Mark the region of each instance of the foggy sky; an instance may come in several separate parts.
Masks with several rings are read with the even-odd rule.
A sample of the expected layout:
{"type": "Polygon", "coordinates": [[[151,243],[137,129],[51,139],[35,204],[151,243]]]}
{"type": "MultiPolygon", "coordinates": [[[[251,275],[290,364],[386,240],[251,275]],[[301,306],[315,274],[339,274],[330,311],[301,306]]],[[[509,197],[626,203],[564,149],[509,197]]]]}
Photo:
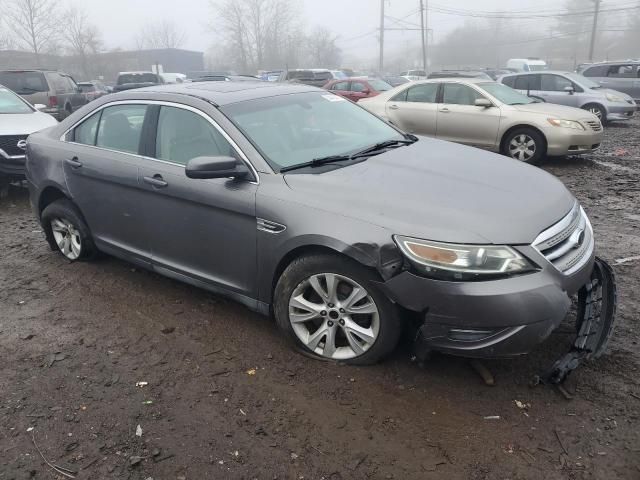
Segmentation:
{"type": "MultiPolygon", "coordinates": [[[[77,2],[88,14],[92,22],[100,28],[107,48],[132,49],[135,44],[134,37],[142,26],[155,21],[172,20],[187,31],[187,39],[183,48],[204,51],[215,45],[215,37],[205,23],[212,15],[208,0],[86,0],[77,2]]],[[[340,36],[338,43],[346,56],[375,56],[378,48],[377,32],[370,35],[354,38],[371,32],[379,26],[380,0],[292,0],[298,3],[303,20],[308,27],[325,26],[340,36]]],[[[541,0],[438,0],[434,4],[444,5],[448,7],[490,11],[503,10],[521,10],[538,8],[558,10],[564,5],[561,1],[541,0]]],[[[433,13],[429,19],[429,28],[433,29],[433,37],[436,41],[453,28],[464,23],[465,18],[433,13]]],[[[399,32],[386,32],[386,50],[392,51],[410,43],[419,42],[420,31],[399,32]]],[[[400,18],[418,9],[420,0],[387,0],[386,14],[400,18]]],[[[406,18],[407,22],[420,23],[418,14],[406,18]]],[[[534,22],[523,23],[523,27],[532,27],[534,22]]],[[[392,22],[387,20],[387,26],[392,26],[392,22]]]]}

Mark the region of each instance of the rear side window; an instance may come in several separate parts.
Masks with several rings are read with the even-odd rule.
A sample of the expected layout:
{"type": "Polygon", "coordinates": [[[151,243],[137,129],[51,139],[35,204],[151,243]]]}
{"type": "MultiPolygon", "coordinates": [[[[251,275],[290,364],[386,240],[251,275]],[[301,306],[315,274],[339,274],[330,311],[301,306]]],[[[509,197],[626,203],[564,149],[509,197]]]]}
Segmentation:
{"type": "Polygon", "coordinates": [[[235,156],[233,148],[220,132],[208,121],[198,114],[181,108],[162,106],[160,112],[158,123],[156,141],[156,158],[184,165],[191,159],[203,156],[235,156]]]}
{"type": "Polygon", "coordinates": [[[587,77],[606,77],[609,69],[609,65],[600,65],[596,66],[592,66],[587,68],[582,74],[587,77]]]}
{"type": "Polygon", "coordinates": [[[534,75],[521,75],[516,77],[515,83],[513,88],[520,90],[540,90],[540,74],[534,75]]]}
{"type": "Polygon", "coordinates": [[[621,78],[637,78],[636,71],[636,66],[632,64],[627,64],[625,65],[620,65],[610,66],[608,73],[608,77],[621,78]]]}
{"type": "Polygon", "coordinates": [[[408,89],[406,99],[407,102],[427,103],[436,103],[437,94],[439,86],[439,83],[429,83],[415,86],[408,89]]]}
{"type": "Polygon", "coordinates": [[[81,144],[94,146],[96,143],[96,136],[99,122],[102,111],[98,111],[74,129],[73,141],[81,144]]]}
{"type": "Polygon", "coordinates": [[[0,72],[0,84],[20,95],[29,95],[38,92],[45,92],[49,90],[49,87],[43,73],[39,72],[16,72],[7,71],[3,72],[0,72]]]}
{"type": "Polygon", "coordinates": [[[349,82],[336,82],[331,88],[331,90],[333,90],[348,91],[349,89],[349,82]]]}
{"type": "Polygon", "coordinates": [[[147,105],[118,105],[105,108],[102,113],[97,135],[96,146],[129,153],[138,153],[143,123],[147,108],[147,105]]]}

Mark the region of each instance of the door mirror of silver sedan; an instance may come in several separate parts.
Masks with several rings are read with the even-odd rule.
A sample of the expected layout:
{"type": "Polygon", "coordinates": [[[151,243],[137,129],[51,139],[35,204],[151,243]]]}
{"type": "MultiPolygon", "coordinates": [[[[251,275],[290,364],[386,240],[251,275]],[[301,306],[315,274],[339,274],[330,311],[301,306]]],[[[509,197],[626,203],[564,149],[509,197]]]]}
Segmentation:
{"type": "Polygon", "coordinates": [[[570,94],[571,96],[575,91],[575,90],[573,86],[566,86],[565,88],[564,86],[564,91],[570,94]]]}
{"type": "Polygon", "coordinates": [[[250,173],[245,164],[232,157],[226,156],[217,156],[215,157],[197,157],[192,159],[187,163],[185,171],[187,177],[197,179],[228,178],[244,178],[250,173]]]}
{"type": "Polygon", "coordinates": [[[492,105],[491,101],[485,98],[480,98],[475,100],[474,105],[479,107],[488,108],[492,106],[492,105]]]}

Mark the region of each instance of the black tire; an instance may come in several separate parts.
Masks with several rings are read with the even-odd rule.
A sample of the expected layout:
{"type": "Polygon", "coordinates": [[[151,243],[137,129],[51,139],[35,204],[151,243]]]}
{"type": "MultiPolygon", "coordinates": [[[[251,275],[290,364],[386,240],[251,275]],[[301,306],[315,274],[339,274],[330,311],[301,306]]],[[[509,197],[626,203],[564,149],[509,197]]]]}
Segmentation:
{"type": "Polygon", "coordinates": [[[306,354],[315,358],[327,360],[327,358],[317,354],[305,345],[297,336],[289,319],[289,301],[296,288],[311,276],[324,273],[335,274],[351,279],[364,288],[372,299],[378,310],[378,320],[379,328],[377,337],[371,346],[363,353],[353,358],[339,360],[345,363],[356,365],[367,365],[376,363],[393,351],[397,345],[402,329],[397,307],[381,292],[374,282],[380,280],[375,273],[352,260],[338,255],[326,254],[314,254],[295,259],[284,271],[278,281],[275,289],[273,302],[275,317],[278,325],[288,338],[306,354]]]}
{"type": "Polygon", "coordinates": [[[89,260],[95,257],[97,250],[93,241],[89,228],[84,220],[82,215],[78,208],[69,199],[59,199],[48,205],[43,211],[41,217],[41,223],[43,227],[47,241],[52,249],[60,252],[67,260],[74,261],[78,261],[89,260]],[[61,219],[71,224],[77,232],[78,242],[80,246],[78,258],[71,258],[61,250],[55,238],[52,226],[52,222],[57,219],[61,219]]]}
{"type": "Polygon", "coordinates": [[[595,114],[599,119],[603,126],[607,123],[606,116],[606,110],[600,104],[588,104],[581,107],[581,108],[595,114]]]}
{"type": "Polygon", "coordinates": [[[536,130],[532,128],[523,127],[521,128],[517,128],[511,131],[503,138],[502,147],[502,153],[510,158],[527,163],[535,163],[545,157],[547,148],[546,138],[536,130]],[[532,155],[528,157],[526,151],[522,152],[522,154],[514,150],[512,144],[513,141],[520,143],[521,138],[528,143],[527,138],[533,141],[535,149],[532,155]]]}

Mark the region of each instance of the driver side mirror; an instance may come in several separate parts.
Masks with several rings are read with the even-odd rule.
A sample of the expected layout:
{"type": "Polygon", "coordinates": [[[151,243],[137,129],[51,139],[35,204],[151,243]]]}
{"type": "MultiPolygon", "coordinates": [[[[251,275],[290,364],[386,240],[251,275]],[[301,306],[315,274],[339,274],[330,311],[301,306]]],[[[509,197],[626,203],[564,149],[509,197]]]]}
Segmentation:
{"type": "Polygon", "coordinates": [[[479,107],[488,108],[493,106],[493,104],[488,99],[484,98],[480,98],[475,100],[474,105],[479,107]]]}
{"type": "Polygon", "coordinates": [[[197,179],[230,178],[244,178],[249,175],[249,171],[245,164],[230,156],[217,156],[213,157],[197,157],[190,160],[187,164],[185,170],[186,176],[190,178],[197,179]]]}
{"type": "Polygon", "coordinates": [[[571,95],[575,92],[575,90],[573,86],[566,86],[565,88],[564,86],[564,91],[571,95]]]}

